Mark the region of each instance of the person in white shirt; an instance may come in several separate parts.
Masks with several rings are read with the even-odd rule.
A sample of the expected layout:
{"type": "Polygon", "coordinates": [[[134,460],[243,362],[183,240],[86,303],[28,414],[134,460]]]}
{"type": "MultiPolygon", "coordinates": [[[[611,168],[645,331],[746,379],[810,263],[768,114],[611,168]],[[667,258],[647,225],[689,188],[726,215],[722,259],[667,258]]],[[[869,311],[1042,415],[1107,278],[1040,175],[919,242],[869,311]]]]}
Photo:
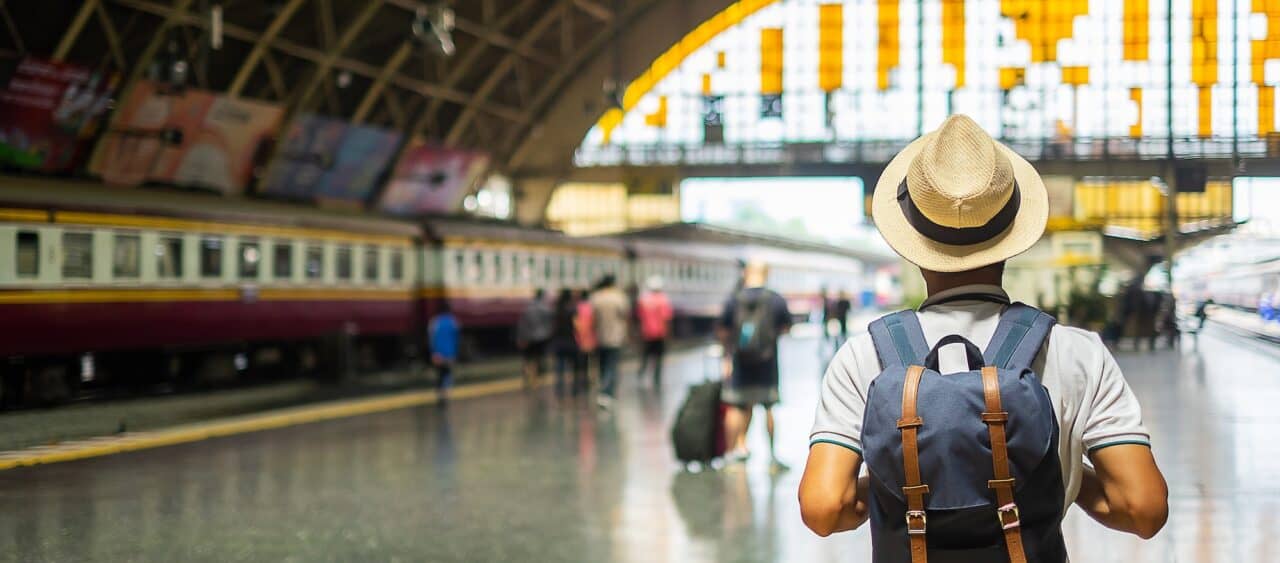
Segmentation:
{"type": "MultiPolygon", "coordinates": [[[[913,142],[886,167],[873,195],[873,219],[892,248],[905,259],[921,267],[929,295],[917,314],[930,348],[944,336],[958,333],[979,346],[990,341],[1009,298],[1000,286],[1006,260],[1026,250],[1041,237],[1047,218],[1047,196],[1038,174],[1025,160],[990,138],[977,124],[965,116],[952,116],[940,129],[913,142]]],[[[1163,527],[1168,515],[1167,485],[1151,453],[1150,438],[1142,423],[1140,406],[1107,348],[1095,333],[1057,324],[1053,328],[1033,367],[1050,396],[1060,430],[1058,449],[1066,498],[1064,508],[1073,502],[1103,525],[1149,539],[1163,527]]],[[[859,478],[862,462],[861,428],[869,384],[882,370],[870,335],[862,332],[840,349],[827,369],[810,441],[810,450],[798,495],[805,525],[821,536],[858,528],[867,518],[868,477],[859,478]]],[[[941,373],[965,371],[963,351],[941,349],[941,373]]]]}

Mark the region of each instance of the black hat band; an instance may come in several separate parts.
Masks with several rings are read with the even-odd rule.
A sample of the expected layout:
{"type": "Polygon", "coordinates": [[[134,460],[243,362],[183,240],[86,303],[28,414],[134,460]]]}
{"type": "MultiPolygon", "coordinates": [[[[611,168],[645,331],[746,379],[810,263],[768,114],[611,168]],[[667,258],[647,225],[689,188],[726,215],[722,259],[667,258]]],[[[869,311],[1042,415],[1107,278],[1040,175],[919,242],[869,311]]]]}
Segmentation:
{"type": "Polygon", "coordinates": [[[924,215],[916,205],[910,195],[905,177],[898,187],[897,200],[908,223],[919,233],[936,242],[951,245],[970,245],[989,241],[1009,228],[1016,217],[1021,201],[1019,188],[1015,179],[1011,196],[1004,206],[986,224],[974,227],[956,228],[937,224],[924,215]]]}

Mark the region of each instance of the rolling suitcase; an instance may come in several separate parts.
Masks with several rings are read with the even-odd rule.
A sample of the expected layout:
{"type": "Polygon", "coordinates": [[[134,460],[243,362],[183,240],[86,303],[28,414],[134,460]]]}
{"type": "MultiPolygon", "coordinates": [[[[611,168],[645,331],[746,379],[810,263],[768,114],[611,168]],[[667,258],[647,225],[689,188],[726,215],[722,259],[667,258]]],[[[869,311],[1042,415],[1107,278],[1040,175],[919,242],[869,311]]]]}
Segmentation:
{"type": "Polygon", "coordinates": [[[693,463],[708,464],[714,459],[721,457],[724,453],[723,422],[724,408],[720,400],[721,381],[711,381],[692,386],[678,412],[671,431],[671,437],[677,459],[686,464],[693,463]]]}

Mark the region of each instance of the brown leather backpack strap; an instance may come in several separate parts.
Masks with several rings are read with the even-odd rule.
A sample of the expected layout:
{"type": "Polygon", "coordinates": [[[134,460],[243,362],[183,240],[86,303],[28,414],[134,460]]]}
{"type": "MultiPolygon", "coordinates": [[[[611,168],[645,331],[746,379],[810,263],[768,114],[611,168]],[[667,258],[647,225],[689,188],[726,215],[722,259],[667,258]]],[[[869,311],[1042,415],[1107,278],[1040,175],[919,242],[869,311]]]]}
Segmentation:
{"type": "Polygon", "coordinates": [[[902,436],[903,454],[906,484],[902,488],[907,501],[906,524],[910,545],[911,563],[927,563],[926,522],[924,495],[929,492],[929,487],[921,482],[918,448],[918,432],[923,420],[917,415],[917,399],[919,386],[924,370],[923,366],[910,366],[907,372],[903,390],[902,409],[902,417],[897,424],[902,436]]]}
{"type": "Polygon", "coordinates": [[[986,412],[982,413],[982,419],[989,429],[995,479],[989,481],[988,487],[996,491],[998,506],[996,517],[1004,533],[1010,563],[1027,563],[1021,536],[1021,527],[1020,516],[1013,494],[1015,481],[1010,472],[1005,427],[1009,414],[1002,409],[997,368],[993,366],[987,366],[981,369],[986,408],[986,412]]]}

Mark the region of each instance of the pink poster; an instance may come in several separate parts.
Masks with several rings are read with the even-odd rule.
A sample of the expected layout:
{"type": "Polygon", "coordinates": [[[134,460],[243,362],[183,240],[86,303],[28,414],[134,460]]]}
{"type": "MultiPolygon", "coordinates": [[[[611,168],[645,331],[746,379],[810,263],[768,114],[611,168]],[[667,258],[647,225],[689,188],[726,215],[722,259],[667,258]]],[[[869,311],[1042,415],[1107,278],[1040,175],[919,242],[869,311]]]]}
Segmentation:
{"type": "Polygon", "coordinates": [[[481,179],[489,164],[489,157],[483,153],[447,148],[425,142],[419,139],[414,141],[397,164],[391,181],[385,190],[379,205],[385,211],[401,214],[446,213],[456,211],[467,194],[481,179]]]}
{"type": "Polygon", "coordinates": [[[208,91],[193,89],[172,90],[155,82],[143,81],[136,86],[120,104],[94,155],[90,171],[101,176],[107,183],[135,185],[150,181],[210,189],[227,194],[242,192],[250,180],[256,162],[267,156],[270,140],[280,125],[283,109],[276,105],[263,102],[231,98],[208,91]]]}
{"type": "Polygon", "coordinates": [[[4,90],[0,92],[0,162],[17,167],[48,172],[68,172],[78,167],[86,155],[89,144],[101,122],[118,79],[114,73],[96,72],[74,64],[50,61],[28,56],[22,60],[4,90]]]}

